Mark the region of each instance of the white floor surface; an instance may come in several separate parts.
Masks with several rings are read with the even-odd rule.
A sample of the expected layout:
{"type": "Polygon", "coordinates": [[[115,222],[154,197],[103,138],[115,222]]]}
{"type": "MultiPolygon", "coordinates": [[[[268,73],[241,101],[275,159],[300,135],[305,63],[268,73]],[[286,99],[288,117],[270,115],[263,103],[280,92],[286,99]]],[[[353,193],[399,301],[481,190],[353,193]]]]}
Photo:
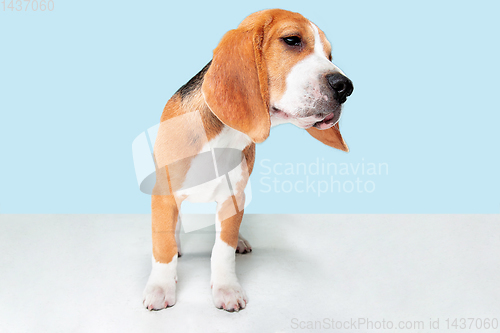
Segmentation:
{"type": "MultiPolygon", "coordinates": [[[[245,215],[241,231],[254,247],[251,254],[237,255],[237,273],[249,299],[247,308],[237,313],[229,313],[215,308],[211,300],[210,279],[210,254],[215,235],[213,226],[181,235],[183,255],[178,265],[177,304],[171,308],[150,312],[142,307],[142,293],[151,268],[150,215],[0,215],[0,332],[293,332],[325,331],[336,332],[384,332],[374,327],[381,323],[407,326],[405,330],[385,330],[392,332],[444,332],[454,318],[476,318],[474,322],[500,319],[500,215],[245,215]],[[332,321],[342,323],[343,328],[331,329],[332,321]],[[358,326],[364,317],[366,325],[358,326]]],[[[500,332],[500,328],[496,329],[449,329],[450,332],[500,332]]],[[[196,215],[184,219],[212,219],[213,215],[196,215]]]]}

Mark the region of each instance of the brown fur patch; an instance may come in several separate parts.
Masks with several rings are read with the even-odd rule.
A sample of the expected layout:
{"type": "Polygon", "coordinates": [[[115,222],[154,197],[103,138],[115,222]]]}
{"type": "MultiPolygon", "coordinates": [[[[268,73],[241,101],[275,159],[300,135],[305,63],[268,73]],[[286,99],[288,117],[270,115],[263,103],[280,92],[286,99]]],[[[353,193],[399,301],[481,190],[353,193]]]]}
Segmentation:
{"type": "Polygon", "coordinates": [[[175,230],[179,212],[176,201],[173,195],[168,196],[162,195],[152,195],[152,232],[153,256],[156,261],[162,263],[169,263],[177,252],[177,247],[175,239],[175,230]]]}
{"type": "Polygon", "coordinates": [[[332,127],[328,129],[324,130],[320,130],[314,127],[307,129],[308,133],[315,138],[326,145],[349,153],[349,149],[342,136],[339,129],[339,124],[337,123],[332,127]]]}
{"type": "Polygon", "coordinates": [[[269,136],[270,127],[268,85],[267,81],[268,75],[262,59],[262,39],[268,22],[263,16],[252,29],[244,29],[240,28],[232,30],[225,34],[214,52],[212,62],[205,76],[202,88],[206,103],[219,120],[228,126],[246,134],[255,142],[262,142],[269,136]]]}

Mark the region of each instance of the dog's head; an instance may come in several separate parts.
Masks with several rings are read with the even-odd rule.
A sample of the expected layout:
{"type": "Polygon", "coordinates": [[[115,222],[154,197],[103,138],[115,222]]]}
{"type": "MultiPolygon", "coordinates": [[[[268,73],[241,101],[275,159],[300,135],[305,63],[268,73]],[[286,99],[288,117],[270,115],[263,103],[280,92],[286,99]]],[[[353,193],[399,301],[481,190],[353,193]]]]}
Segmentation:
{"type": "Polygon", "coordinates": [[[248,135],[255,142],[262,142],[268,137],[271,125],[288,122],[305,129],[314,137],[328,145],[345,151],[349,151],[338,129],[338,123],[341,113],[342,105],[353,90],[352,82],[331,61],[331,46],[324,34],[319,28],[300,14],[278,9],[272,9],[251,14],[237,28],[226,33],[215,50],[211,65],[205,75],[202,90],[206,102],[212,111],[223,123],[248,135]]]}

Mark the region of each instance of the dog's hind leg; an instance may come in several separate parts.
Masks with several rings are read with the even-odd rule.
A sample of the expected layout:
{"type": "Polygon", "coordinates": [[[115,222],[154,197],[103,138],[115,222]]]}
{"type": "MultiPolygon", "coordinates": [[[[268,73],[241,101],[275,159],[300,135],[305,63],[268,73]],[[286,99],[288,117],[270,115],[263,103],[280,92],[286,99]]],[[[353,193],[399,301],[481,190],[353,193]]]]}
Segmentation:
{"type": "Polygon", "coordinates": [[[238,237],[238,241],[236,249],[236,253],[244,254],[252,252],[252,248],[249,242],[239,233],[238,237]]]}

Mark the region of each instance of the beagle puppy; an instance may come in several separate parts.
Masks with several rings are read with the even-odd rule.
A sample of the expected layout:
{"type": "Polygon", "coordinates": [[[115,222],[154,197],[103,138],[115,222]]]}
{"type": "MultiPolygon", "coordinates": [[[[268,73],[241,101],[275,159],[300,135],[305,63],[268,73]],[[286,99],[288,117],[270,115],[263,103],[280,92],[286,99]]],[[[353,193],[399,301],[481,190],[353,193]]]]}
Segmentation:
{"type": "Polygon", "coordinates": [[[180,204],[185,200],[196,202],[217,202],[216,225],[216,238],[211,257],[211,288],[215,306],[231,312],[245,308],[248,299],[235,274],[235,252],[245,253],[252,251],[249,243],[238,234],[243,215],[245,198],[244,189],[254,166],[255,143],[262,143],[269,135],[271,127],[284,123],[291,123],[306,130],[313,137],[327,145],[347,152],[348,148],[339,131],[338,121],[341,115],[342,105],[353,90],[352,82],[331,61],[331,45],[318,27],[300,14],[279,9],[272,9],[252,13],[237,28],[226,33],[214,51],[212,60],[195,76],[172,96],[164,108],[154,147],[154,157],[156,165],[156,181],[152,196],[152,238],[153,248],[152,271],[143,294],[143,305],[150,310],[160,310],[176,303],[177,261],[181,253],[179,239],[180,221],[179,214],[180,204]]]}

